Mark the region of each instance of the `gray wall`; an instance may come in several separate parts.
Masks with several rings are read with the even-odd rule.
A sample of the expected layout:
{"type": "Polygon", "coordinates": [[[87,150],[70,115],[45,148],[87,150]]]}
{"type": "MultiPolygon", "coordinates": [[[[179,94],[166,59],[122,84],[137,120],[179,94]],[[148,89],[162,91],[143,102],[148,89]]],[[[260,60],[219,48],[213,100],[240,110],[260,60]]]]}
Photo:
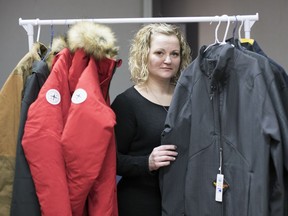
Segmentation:
{"type": "MultiPolygon", "coordinates": [[[[228,15],[253,15],[259,12],[259,20],[255,22],[251,30],[251,38],[255,39],[267,55],[283,66],[286,71],[288,70],[288,54],[287,56],[288,45],[287,41],[288,35],[288,27],[287,23],[288,17],[288,0],[240,0],[203,0],[199,1],[193,0],[181,0],[181,2],[173,0],[160,0],[163,14],[167,16],[211,16],[227,14],[228,15]]],[[[199,23],[199,46],[206,44],[206,45],[214,42],[214,31],[217,23],[199,23]]],[[[218,33],[218,37],[222,40],[224,35],[226,24],[221,24],[218,33]]],[[[234,24],[230,23],[230,31],[228,36],[231,37],[234,24]]],[[[242,37],[244,37],[244,33],[242,32],[242,37]]]]}
{"type": "MultiPolygon", "coordinates": [[[[0,0],[0,26],[1,30],[0,43],[0,88],[2,87],[8,76],[19,61],[29,50],[27,34],[23,27],[19,25],[19,18],[26,19],[66,19],[99,18],[117,18],[142,17],[143,13],[143,4],[142,0],[139,1],[131,0],[51,0],[47,1],[33,0],[18,1],[14,0],[8,1],[0,0]]],[[[120,48],[118,58],[123,60],[121,67],[117,69],[111,84],[111,100],[119,93],[125,90],[131,84],[129,80],[129,74],[127,62],[127,56],[130,40],[135,32],[141,24],[108,24],[115,33],[117,40],[117,44],[120,48]]],[[[41,26],[40,42],[50,45],[50,26],[41,26]]],[[[58,26],[54,25],[54,35],[64,34],[67,30],[69,26],[58,26]]],[[[34,29],[34,35],[35,41],[37,36],[37,26],[34,29]]]]}
{"type": "MultiPolygon", "coordinates": [[[[33,0],[18,1],[14,0],[8,1],[0,0],[0,26],[1,30],[0,43],[0,86],[1,88],[10,73],[19,61],[28,51],[28,40],[26,32],[19,24],[19,18],[26,19],[65,19],[69,18],[73,19],[80,18],[111,18],[142,17],[144,12],[143,1],[153,1],[151,0],[81,0],[51,0],[47,1],[33,0]]],[[[264,51],[272,58],[287,70],[288,68],[287,54],[288,46],[287,40],[288,36],[288,28],[286,22],[288,19],[288,0],[244,0],[240,1],[236,0],[203,0],[199,1],[191,0],[153,0],[154,9],[153,14],[160,16],[211,16],[227,14],[228,15],[250,15],[259,13],[259,19],[252,28],[251,37],[257,40],[264,51]]],[[[117,71],[112,80],[110,93],[111,99],[131,85],[129,78],[129,73],[127,63],[127,57],[130,40],[141,24],[110,24],[111,28],[115,32],[120,48],[119,58],[123,59],[123,64],[117,71]]],[[[198,42],[199,46],[214,42],[214,30],[217,23],[200,23],[199,28],[195,33],[195,38],[198,42]]],[[[46,44],[50,43],[50,26],[41,26],[41,32],[40,41],[46,44]]],[[[55,35],[65,33],[68,27],[62,26],[54,26],[55,35]]],[[[219,31],[219,39],[223,38],[225,24],[221,24],[219,31]]],[[[233,29],[233,23],[229,29],[233,29]]],[[[35,27],[35,34],[38,32],[35,27]]],[[[228,34],[232,37],[232,32],[228,34]]],[[[194,38],[189,38],[189,40],[193,40],[194,38]]],[[[199,50],[193,50],[195,53],[199,50]]]]}

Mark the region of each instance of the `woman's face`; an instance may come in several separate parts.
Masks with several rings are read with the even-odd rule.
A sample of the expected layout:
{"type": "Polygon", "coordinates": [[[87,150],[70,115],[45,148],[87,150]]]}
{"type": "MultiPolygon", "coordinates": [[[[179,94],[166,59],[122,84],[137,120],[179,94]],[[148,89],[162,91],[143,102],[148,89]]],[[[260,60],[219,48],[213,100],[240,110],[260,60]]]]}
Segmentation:
{"type": "Polygon", "coordinates": [[[178,72],[180,65],[181,58],[180,57],[180,44],[178,38],[174,35],[168,35],[157,33],[151,35],[150,50],[148,56],[148,64],[149,78],[164,79],[171,79],[178,72]]]}

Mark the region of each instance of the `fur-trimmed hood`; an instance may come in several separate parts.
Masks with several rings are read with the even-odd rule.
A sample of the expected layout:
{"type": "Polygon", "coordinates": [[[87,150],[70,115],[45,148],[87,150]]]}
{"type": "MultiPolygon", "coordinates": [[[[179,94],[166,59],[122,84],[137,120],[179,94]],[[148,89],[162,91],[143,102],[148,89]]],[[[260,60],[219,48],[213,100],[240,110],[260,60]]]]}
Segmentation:
{"type": "Polygon", "coordinates": [[[47,56],[46,62],[48,66],[49,70],[51,70],[51,69],[55,55],[61,51],[63,49],[68,47],[66,40],[63,36],[60,36],[53,38],[52,45],[50,48],[50,52],[48,58],[47,56]]]}
{"type": "Polygon", "coordinates": [[[118,47],[115,46],[116,39],[113,33],[109,27],[101,24],[97,24],[92,22],[83,21],[75,24],[68,30],[67,35],[67,40],[69,49],[73,52],[77,49],[81,48],[88,54],[93,55],[96,59],[100,59],[104,57],[113,58],[118,54],[118,47]]]}
{"type": "Polygon", "coordinates": [[[92,22],[86,21],[82,21],[76,23],[70,27],[65,37],[63,36],[58,36],[53,39],[52,46],[50,47],[51,51],[51,55],[48,57],[47,62],[50,69],[51,67],[52,61],[55,55],[63,49],[68,47],[71,52],[75,52],[78,49],[82,49],[89,55],[93,55],[97,59],[101,59],[105,57],[110,58],[116,58],[119,48],[115,45],[116,41],[115,35],[109,27],[101,24],[97,24],[92,22]]]}
{"type": "Polygon", "coordinates": [[[111,58],[115,58],[118,53],[118,47],[115,46],[116,40],[114,33],[112,32],[110,28],[104,25],[91,22],[87,21],[81,21],[71,26],[67,33],[66,37],[60,36],[54,38],[51,49],[53,54],[55,54],[62,50],[63,48],[68,47],[72,53],[79,49],[83,49],[87,54],[92,55],[97,59],[100,59],[104,57],[111,58]]]}

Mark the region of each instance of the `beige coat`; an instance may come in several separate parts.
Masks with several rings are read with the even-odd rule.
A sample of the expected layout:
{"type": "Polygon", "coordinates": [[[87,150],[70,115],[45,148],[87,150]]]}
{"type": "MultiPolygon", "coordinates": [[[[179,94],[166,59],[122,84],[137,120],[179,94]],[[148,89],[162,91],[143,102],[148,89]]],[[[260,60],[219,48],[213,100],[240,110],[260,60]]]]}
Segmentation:
{"type": "Polygon", "coordinates": [[[27,78],[31,73],[32,69],[32,65],[35,60],[40,60],[40,57],[38,53],[44,53],[48,50],[45,46],[39,43],[35,43],[32,48],[19,62],[13,70],[7,79],[2,88],[0,92],[0,174],[0,216],[5,216],[10,215],[10,208],[12,196],[12,191],[13,185],[15,164],[16,150],[18,131],[20,119],[20,114],[22,95],[22,91],[24,87],[25,82],[27,78]]]}

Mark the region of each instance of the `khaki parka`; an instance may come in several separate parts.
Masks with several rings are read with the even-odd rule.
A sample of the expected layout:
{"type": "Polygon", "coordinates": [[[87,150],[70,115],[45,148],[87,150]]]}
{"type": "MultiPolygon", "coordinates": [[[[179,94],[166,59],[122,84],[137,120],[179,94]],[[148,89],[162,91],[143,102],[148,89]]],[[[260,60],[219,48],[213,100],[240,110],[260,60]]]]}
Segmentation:
{"type": "Polygon", "coordinates": [[[10,209],[12,194],[13,182],[14,176],[15,160],[17,140],[18,131],[19,127],[21,103],[22,97],[22,93],[25,83],[27,77],[31,74],[32,70],[32,65],[35,60],[41,60],[41,54],[46,52],[47,48],[43,44],[39,43],[35,43],[30,51],[20,60],[16,66],[12,71],[5,82],[0,92],[0,154],[0,215],[5,216],[10,215],[10,209]]]}

